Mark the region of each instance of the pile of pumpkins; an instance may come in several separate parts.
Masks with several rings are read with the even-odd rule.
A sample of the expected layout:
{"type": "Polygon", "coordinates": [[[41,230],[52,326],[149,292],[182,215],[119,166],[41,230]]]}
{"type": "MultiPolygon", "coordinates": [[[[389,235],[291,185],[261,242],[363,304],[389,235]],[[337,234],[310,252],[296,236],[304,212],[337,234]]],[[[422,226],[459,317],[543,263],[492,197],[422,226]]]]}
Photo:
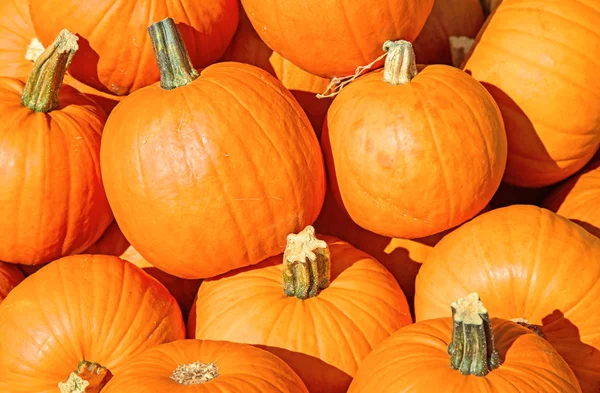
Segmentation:
{"type": "Polygon", "coordinates": [[[121,393],[150,392],[377,393],[484,392],[513,393],[599,393],[600,383],[600,152],[600,0],[382,0],[366,1],[266,0],[149,1],[87,0],[1,0],[0,17],[0,393],[121,393]]]}

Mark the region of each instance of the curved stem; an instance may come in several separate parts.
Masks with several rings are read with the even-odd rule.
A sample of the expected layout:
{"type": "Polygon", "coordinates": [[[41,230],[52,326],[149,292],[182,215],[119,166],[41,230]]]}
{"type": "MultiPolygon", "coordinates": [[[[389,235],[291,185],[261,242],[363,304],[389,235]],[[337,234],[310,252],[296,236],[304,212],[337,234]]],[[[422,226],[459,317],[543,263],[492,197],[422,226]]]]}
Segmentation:
{"type": "Polygon", "coordinates": [[[58,385],[60,393],[99,393],[108,382],[112,376],[109,370],[99,364],[86,361],[80,361],[76,371],[71,373],[65,382],[59,382],[58,385]]]}
{"type": "Polygon", "coordinates": [[[384,67],[383,78],[384,82],[394,85],[397,85],[409,83],[417,74],[417,68],[415,54],[411,43],[403,40],[397,41],[386,41],[383,46],[383,50],[387,52],[387,55],[384,67]]]}
{"type": "Polygon", "coordinates": [[[199,75],[192,65],[187,49],[183,41],[177,26],[172,18],[168,18],[150,25],[148,29],[160,73],[160,85],[163,89],[168,90],[187,85],[197,78],[199,75]]]}
{"type": "Polygon", "coordinates": [[[319,292],[327,288],[330,283],[330,271],[331,267],[329,247],[325,241],[320,240],[315,237],[315,229],[309,225],[304,230],[297,234],[289,234],[287,237],[287,243],[283,258],[284,267],[283,272],[283,281],[284,293],[289,297],[294,296],[302,300],[317,296],[319,292]]]}
{"type": "Polygon", "coordinates": [[[457,300],[451,304],[453,321],[452,340],[448,347],[452,368],[459,371],[464,375],[484,376],[501,365],[501,360],[497,351],[494,346],[493,334],[488,313],[479,298],[478,293],[473,293],[465,297],[457,300]]]}
{"type": "Polygon", "coordinates": [[[217,364],[213,363],[207,364],[199,362],[192,363],[179,366],[175,369],[170,377],[172,380],[182,385],[189,385],[202,384],[218,377],[219,376],[217,364]]]}
{"type": "Polygon", "coordinates": [[[58,35],[53,44],[43,51],[35,61],[33,69],[25,86],[21,99],[23,105],[37,112],[42,112],[46,113],[58,108],[59,93],[64,79],[65,74],[74,56],[78,49],[78,37],[64,28],[58,35]]]}

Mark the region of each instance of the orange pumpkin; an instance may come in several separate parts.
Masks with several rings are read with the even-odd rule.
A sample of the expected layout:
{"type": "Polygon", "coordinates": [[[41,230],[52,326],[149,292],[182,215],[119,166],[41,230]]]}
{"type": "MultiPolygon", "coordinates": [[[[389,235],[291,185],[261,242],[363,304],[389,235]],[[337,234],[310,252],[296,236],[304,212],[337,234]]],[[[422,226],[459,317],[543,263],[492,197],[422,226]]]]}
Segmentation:
{"type": "Polygon", "coordinates": [[[174,299],[162,285],[133,265],[113,256],[78,255],[63,258],[53,262],[25,280],[11,292],[0,305],[0,379],[6,392],[56,392],[61,386],[61,393],[80,393],[72,386],[90,383],[85,392],[98,392],[111,375],[118,375],[128,369],[132,358],[153,346],[184,338],[185,330],[180,311],[174,299]]]}
{"type": "Polygon", "coordinates": [[[249,392],[272,393],[309,393],[298,376],[282,361],[270,353],[252,346],[228,342],[189,340],[181,340],[158,346],[148,350],[130,363],[128,369],[118,376],[114,377],[102,391],[102,393],[116,393],[146,391],[177,393],[185,393],[191,390],[206,393],[228,393],[249,392]]]}
{"type": "Polygon", "coordinates": [[[113,219],[101,180],[99,159],[101,133],[106,120],[105,112],[94,102],[69,86],[61,86],[64,74],[77,47],[77,37],[64,29],[54,42],[38,59],[26,84],[16,79],[0,78],[0,176],[2,183],[0,203],[0,260],[31,265],[45,263],[63,256],[80,252],[93,244],[102,234],[113,219]]]}
{"type": "Polygon", "coordinates": [[[507,319],[524,319],[533,325],[537,325],[557,351],[569,364],[580,381],[584,393],[600,392],[600,240],[570,221],[547,210],[532,206],[516,205],[493,210],[478,217],[449,234],[433,248],[417,276],[415,302],[417,321],[448,316],[449,312],[444,300],[464,296],[466,291],[477,291],[493,315],[507,319]]]}
{"type": "Polygon", "coordinates": [[[159,80],[159,71],[155,64],[150,40],[146,33],[147,26],[168,16],[176,19],[183,36],[193,50],[189,53],[195,67],[205,67],[218,60],[227,47],[235,33],[239,19],[238,0],[224,0],[173,2],[165,0],[154,1],[106,0],[83,1],[79,0],[30,0],[31,17],[37,36],[44,45],[48,45],[59,30],[65,28],[76,32],[81,38],[81,49],[74,59],[70,74],[76,79],[99,90],[121,96],[151,84],[159,80]]]}
{"type": "Polygon", "coordinates": [[[91,246],[80,254],[99,254],[119,256],[125,252],[128,248],[129,244],[120,229],[116,221],[113,221],[98,240],[91,246]]]}
{"type": "Polygon", "coordinates": [[[397,0],[366,3],[359,1],[345,3],[337,1],[327,1],[307,2],[303,0],[242,0],[242,4],[253,26],[261,38],[269,47],[307,72],[326,78],[340,77],[354,74],[356,68],[371,63],[383,53],[381,45],[386,39],[403,39],[411,41],[417,37],[432,9],[434,0],[397,0]]]}
{"type": "Polygon", "coordinates": [[[574,2],[555,0],[541,2],[534,0],[503,0],[479,36],[464,68],[486,87],[499,105],[504,119],[508,140],[508,159],[504,181],[521,187],[542,187],[556,183],[579,171],[592,157],[600,144],[600,82],[595,76],[598,68],[597,59],[600,55],[600,35],[592,34],[600,24],[600,3],[588,0],[574,2]]]}
{"type": "Polygon", "coordinates": [[[19,267],[13,264],[9,264],[4,262],[0,262],[0,303],[4,300],[10,291],[20,283],[24,278],[24,276],[19,267]]]}
{"type": "Polygon", "coordinates": [[[119,226],[129,241],[149,263],[166,272],[182,278],[204,278],[258,262],[283,250],[285,235],[315,221],[322,206],[325,189],[324,165],[318,141],[305,114],[291,94],[273,77],[259,68],[239,63],[218,63],[204,69],[199,76],[191,66],[183,43],[171,18],[151,26],[150,31],[155,42],[162,74],[161,83],[150,86],[125,98],[112,112],[103,134],[101,154],[102,175],[109,200],[119,226]],[[170,66],[178,70],[172,75],[170,66]]]}
{"type": "Polygon", "coordinates": [[[428,66],[418,73],[411,43],[404,41],[387,42],[384,46],[389,50],[384,70],[371,72],[343,88],[329,109],[323,131],[322,142],[331,181],[335,182],[343,204],[353,221],[363,228],[384,236],[404,238],[417,238],[429,236],[455,227],[472,218],[486,206],[500,184],[506,160],[506,138],[499,109],[489,94],[477,81],[454,67],[443,65],[428,66]]]}
{"type": "Polygon", "coordinates": [[[401,392],[406,393],[459,392],[466,393],[499,392],[580,393],[581,389],[571,369],[549,343],[532,331],[513,322],[495,318],[490,319],[486,309],[475,293],[451,303],[452,318],[441,318],[423,321],[402,328],[377,347],[362,363],[347,393],[401,392]]]}
{"type": "Polygon", "coordinates": [[[580,173],[556,187],[548,197],[543,202],[542,206],[580,225],[596,237],[600,237],[600,153],[580,173]]]}
{"type": "Polygon", "coordinates": [[[365,253],[340,240],[324,236],[321,241],[315,237],[313,227],[309,226],[297,235],[289,234],[284,254],[266,260],[256,266],[204,281],[199,290],[195,310],[196,339],[220,340],[258,345],[269,350],[283,359],[298,373],[311,393],[345,393],[353,375],[363,358],[380,342],[400,327],[411,323],[409,308],[403,293],[398,284],[384,266],[365,253]]]}

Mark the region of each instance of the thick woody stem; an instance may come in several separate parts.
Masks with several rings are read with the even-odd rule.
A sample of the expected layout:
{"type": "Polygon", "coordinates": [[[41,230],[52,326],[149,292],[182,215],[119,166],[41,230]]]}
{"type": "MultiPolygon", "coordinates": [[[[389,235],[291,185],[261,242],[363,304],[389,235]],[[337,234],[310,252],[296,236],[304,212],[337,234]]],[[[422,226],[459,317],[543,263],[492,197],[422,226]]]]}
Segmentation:
{"type": "Polygon", "coordinates": [[[59,382],[58,385],[60,393],[99,393],[108,382],[112,376],[109,370],[99,364],[81,360],[76,371],[71,373],[65,382],[59,382]]]}
{"type": "Polygon", "coordinates": [[[411,43],[403,40],[397,41],[385,41],[383,48],[387,53],[387,55],[384,67],[383,78],[384,82],[394,85],[397,85],[409,83],[417,74],[417,68],[415,54],[411,43]]]}

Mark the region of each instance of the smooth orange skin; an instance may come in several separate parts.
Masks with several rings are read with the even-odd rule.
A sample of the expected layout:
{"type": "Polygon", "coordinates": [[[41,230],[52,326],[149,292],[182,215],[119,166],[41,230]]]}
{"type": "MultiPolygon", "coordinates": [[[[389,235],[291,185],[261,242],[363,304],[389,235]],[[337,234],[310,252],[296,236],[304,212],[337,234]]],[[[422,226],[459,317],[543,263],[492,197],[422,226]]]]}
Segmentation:
{"type": "Polygon", "coordinates": [[[80,254],[98,254],[119,256],[125,252],[128,248],[130,246],[120,229],[116,221],[113,221],[98,240],[91,246],[82,252],[80,254]]]}
{"type": "Polygon", "coordinates": [[[463,36],[475,38],[483,24],[484,20],[483,11],[479,0],[435,0],[432,10],[423,28],[413,43],[415,54],[420,64],[443,64],[452,65],[452,57],[450,47],[449,38],[453,36],[463,36]]]}
{"type": "Polygon", "coordinates": [[[147,349],[160,344],[185,338],[185,330],[180,311],[175,300],[160,283],[133,265],[113,256],[93,255],[76,255],[55,261],[26,279],[10,293],[0,305],[0,378],[6,390],[12,393],[54,393],[58,391],[57,383],[65,380],[77,367],[79,361],[86,360],[104,365],[116,376],[128,369],[130,360],[147,349]]]}
{"type": "Polygon", "coordinates": [[[440,318],[420,322],[402,328],[381,344],[364,360],[347,393],[401,392],[406,393],[460,392],[465,393],[480,393],[484,392],[511,393],[527,392],[546,393],[577,393],[581,392],[578,382],[568,365],[545,340],[526,328],[506,320],[492,318],[492,328],[494,335],[494,344],[504,362],[501,366],[484,377],[465,376],[449,367],[450,361],[447,349],[452,337],[452,318],[440,318]]]}
{"type": "Polygon", "coordinates": [[[93,244],[110,224],[113,218],[102,184],[99,159],[101,133],[106,120],[105,112],[94,102],[71,87],[63,85],[60,93],[59,108],[48,113],[37,113],[22,105],[21,99],[24,83],[13,78],[0,78],[0,147],[0,177],[3,181],[0,196],[0,253],[0,261],[32,265],[45,263],[64,256],[80,252],[93,244]]]}
{"type": "Polygon", "coordinates": [[[388,0],[376,3],[363,1],[343,2],[336,0],[327,0],[315,2],[307,2],[303,0],[241,0],[242,4],[253,26],[263,41],[272,49],[305,71],[326,78],[341,77],[354,74],[357,67],[368,65],[384,53],[382,47],[384,41],[401,39],[412,41],[417,37],[433,7],[434,0],[388,0]]]}
{"type": "Polygon", "coordinates": [[[0,303],[4,300],[10,291],[11,291],[25,278],[22,272],[17,265],[6,263],[0,261],[0,303]]]}
{"type": "Polygon", "coordinates": [[[476,218],[449,234],[433,248],[418,274],[416,282],[415,308],[417,321],[452,315],[446,300],[459,298],[471,292],[477,292],[491,315],[507,319],[524,318],[534,325],[539,325],[549,341],[575,372],[585,393],[600,392],[600,240],[568,220],[545,209],[526,205],[514,205],[509,207],[493,210],[476,218]]]}
{"type": "Polygon", "coordinates": [[[159,73],[147,29],[152,24],[168,17],[173,18],[177,24],[194,66],[200,68],[212,64],[223,54],[235,33],[239,17],[238,0],[214,0],[208,1],[186,0],[160,0],[156,1],[106,0],[83,1],[77,0],[31,0],[30,5],[31,16],[37,37],[46,46],[52,42],[60,30],[65,28],[79,35],[79,48],[70,67],[70,74],[76,79],[99,90],[121,96],[151,84],[159,80],[159,73]]]}
{"type": "Polygon", "coordinates": [[[157,84],[130,95],[114,109],[104,130],[101,153],[102,175],[109,200],[119,226],[129,241],[149,263],[166,272],[182,278],[207,278],[240,267],[257,263],[284,250],[287,234],[298,232],[317,218],[323,202],[325,190],[324,164],[318,141],[306,116],[292,95],[273,77],[259,68],[239,63],[217,63],[203,70],[200,77],[189,85],[171,90],[164,90],[157,84]]]}
{"type": "Polygon", "coordinates": [[[597,237],[600,237],[600,153],[580,173],[557,186],[552,192],[544,201],[542,206],[580,225],[589,232],[597,237]]]}
{"type": "Polygon", "coordinates": [[[216,393],[309,393],[300,379],[285,363],[269,352],[247,345],[225,342],[202,340],[181,340],[154,347],[132,361],[125,372],[110,380],[101,393],[150,392],[188,393],[190,392],[216,393]],[[215,362],[218,368],[219,377],[200,385],[181,385],[170,379],[171,374],[178,366],[193,363],[198,361],[207,364],[215,362]]]}
{"type": "Polygon", "coordinates": [[[229,47],[220,61],[234,61],[254,65],[267,71],[280,80],[285,87],[289,89],[306,113],[317,135],[320,136],[322,126],[327,110],[331,104],[333,98],[317,98],[316,94],[323,93],[331,80],[308,73],[295,65],[268,47],[255,31],[245,12],[241,9],[238,29],[229,47]]]}
{"type": "Polygon", "coordinates": [[[505,182],[524,187],[541,187],[553,184],[565,179],[579,170],[591,159],[600,144],[600,80],[596,77],[600,52],[600,36],[594,33],[600,24],[600,3],[594,0],[580,0],[569,2],[554,0],[541,2],[533,0],[504,0],[478,38],[464,69],[486,86],[500,107],[505,123],[508,139],[509,151],[505,177],[505,182]]]}
{"type": "Polygon", "coordinates": [[[340,240],[326,236],[316,236],[329,244],[331,255],[331,284],[316,297],[304,301],[284,295],[282,287],[282,255],[268,259],[256,266],[204,281],[199,290],[195,310],[196,338],[253,344],[269,350],[287,362],[303,380],[311,393],[345,393],[361,361],[376,345],[402,326],[412,323],[409,308],[403,292],[393,277],[384,266],[365,253],[340,240]]]}
{"type": "Polygon", "coordinates": [[[499,186],[505,167],[507,150],[506,139],[499,109],[487,91],[475,80],[456,68],[444,65],[426,66],[409,84],[393,85],[383,82],[382,70],[371,72],[343,88],[328,111],[321,138],[330,180],[336,183],[333,188],[339,190],[341,201],[353,221],[363,228],[384,236],[413,239],[429,236],[457,226],[472,218],[486,206],[499,186]]]}

